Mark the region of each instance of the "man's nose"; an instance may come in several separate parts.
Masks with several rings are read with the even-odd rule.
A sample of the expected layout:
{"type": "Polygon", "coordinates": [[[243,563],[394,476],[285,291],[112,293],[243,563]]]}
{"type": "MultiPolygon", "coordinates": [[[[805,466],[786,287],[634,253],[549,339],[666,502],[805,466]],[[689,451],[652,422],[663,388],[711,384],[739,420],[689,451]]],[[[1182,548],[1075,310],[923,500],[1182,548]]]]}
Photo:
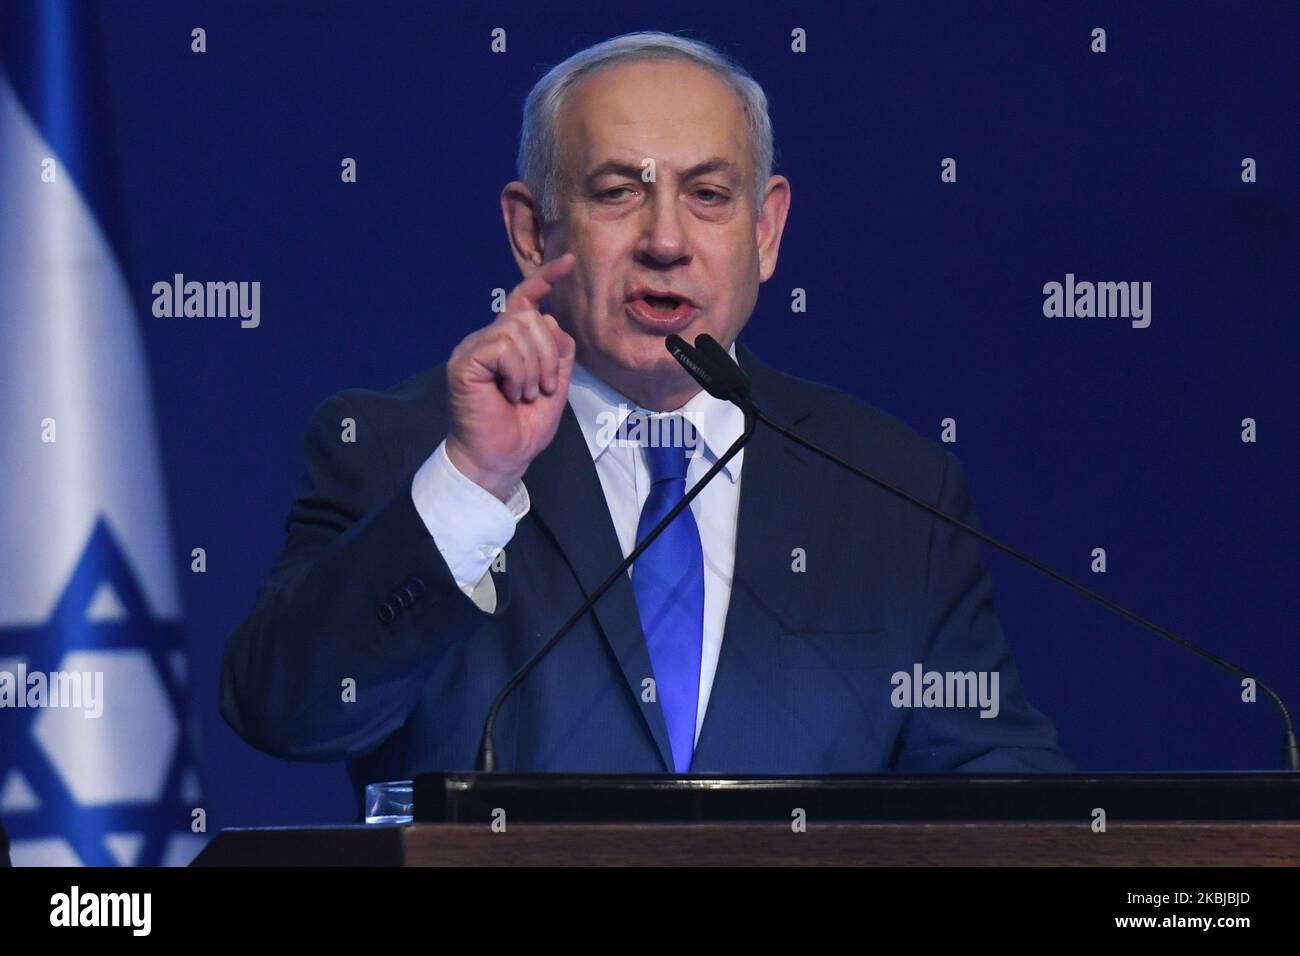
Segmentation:
{"type": "Polygon", "coordinates": [[[645,232],[640,245],[645,255],[662,264],[671,264],[689,255],[688,241],[681,215],[680,204],[671,193],[669,198],[663,199],[657,198],[646,205],[646,217],[645,232]]]}

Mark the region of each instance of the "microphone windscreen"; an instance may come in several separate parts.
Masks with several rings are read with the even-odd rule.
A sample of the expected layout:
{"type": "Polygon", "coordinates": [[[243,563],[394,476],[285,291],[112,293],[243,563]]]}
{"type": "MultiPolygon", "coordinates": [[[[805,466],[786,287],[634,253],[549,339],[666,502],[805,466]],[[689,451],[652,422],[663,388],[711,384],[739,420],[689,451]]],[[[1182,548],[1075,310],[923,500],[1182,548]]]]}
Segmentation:
{"type": "Polygon", "coordinates": [[[697,359],[706,369],[724,395],[719,395],[733,401],[747,398],[751,390],[751,384],[749,378],[725,349],[707,333],[701,333],[695,339],[695,350],[697,359]]]}
{"type": "Polygon", "coordinates": [[[716,363],[704,361],[697,350],[676,334],[671,334],[665,340],[666,348],[700,385],[713,396],[723,400],[730,400],[727,390],[719,387],[711,367],[716,363]]]}

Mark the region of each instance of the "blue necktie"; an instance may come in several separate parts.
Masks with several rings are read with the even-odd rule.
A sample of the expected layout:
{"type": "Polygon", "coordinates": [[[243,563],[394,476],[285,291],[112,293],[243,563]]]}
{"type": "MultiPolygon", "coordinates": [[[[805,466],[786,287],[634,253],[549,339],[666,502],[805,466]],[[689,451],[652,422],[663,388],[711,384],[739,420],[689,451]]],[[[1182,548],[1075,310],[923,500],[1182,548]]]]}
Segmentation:
{"type": "MultiPolygon", "coordinates": [[[[656,694],[666,721],[676,772],[684,774],[690,767],[695,739],[703,637],[704,592],[703,553],[697,524],[689,506],[682,511],[633,565],[633,588],[654,673],[656,694]]],[[[683,447],[646,447],[645,452],[652,485],[640,515],[637,534],[638,544],[685,494],[685,478],[691,449],[683,447]]],[[[660,428],[660,433],[678,434],[680,430],[660,428]]]]}

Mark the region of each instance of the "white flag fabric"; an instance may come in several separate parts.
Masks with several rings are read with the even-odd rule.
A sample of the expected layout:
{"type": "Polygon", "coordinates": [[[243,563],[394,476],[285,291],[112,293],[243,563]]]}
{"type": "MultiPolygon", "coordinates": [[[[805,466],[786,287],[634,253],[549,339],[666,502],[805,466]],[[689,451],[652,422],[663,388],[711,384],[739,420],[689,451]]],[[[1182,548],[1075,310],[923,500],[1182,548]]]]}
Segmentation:
{"type": "Polygon", "coordinates": [[[203,817],[192,737],[176,575],[180,555],[173,549],[137,309],[107,222],[113,188],[100,81],[95,69],[93,7],[78,3],[14,3],[3,6],[0,55],[0,629],[0,819],[10,835],[13,865],[172,865],[186,863],[203,847],[203,817]]]}

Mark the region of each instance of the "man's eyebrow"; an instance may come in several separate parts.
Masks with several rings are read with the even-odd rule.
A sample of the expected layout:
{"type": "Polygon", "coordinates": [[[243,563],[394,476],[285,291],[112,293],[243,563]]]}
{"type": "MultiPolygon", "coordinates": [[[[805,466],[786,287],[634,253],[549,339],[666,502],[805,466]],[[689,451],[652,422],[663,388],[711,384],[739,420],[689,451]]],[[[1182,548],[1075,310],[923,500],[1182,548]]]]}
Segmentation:
{"type": "MultiPolygon", "coordinates": [[[[642,165],[616,160],[607,160],[592,169],[586,176],[589,181],[606,174],[617,174],[639,179],[643,171],[642,165]]],[[[738,164],[719,156],[712,156],[682,172],[682,179],[688,179],[718,171],[739,172],[738,164]]]]}

